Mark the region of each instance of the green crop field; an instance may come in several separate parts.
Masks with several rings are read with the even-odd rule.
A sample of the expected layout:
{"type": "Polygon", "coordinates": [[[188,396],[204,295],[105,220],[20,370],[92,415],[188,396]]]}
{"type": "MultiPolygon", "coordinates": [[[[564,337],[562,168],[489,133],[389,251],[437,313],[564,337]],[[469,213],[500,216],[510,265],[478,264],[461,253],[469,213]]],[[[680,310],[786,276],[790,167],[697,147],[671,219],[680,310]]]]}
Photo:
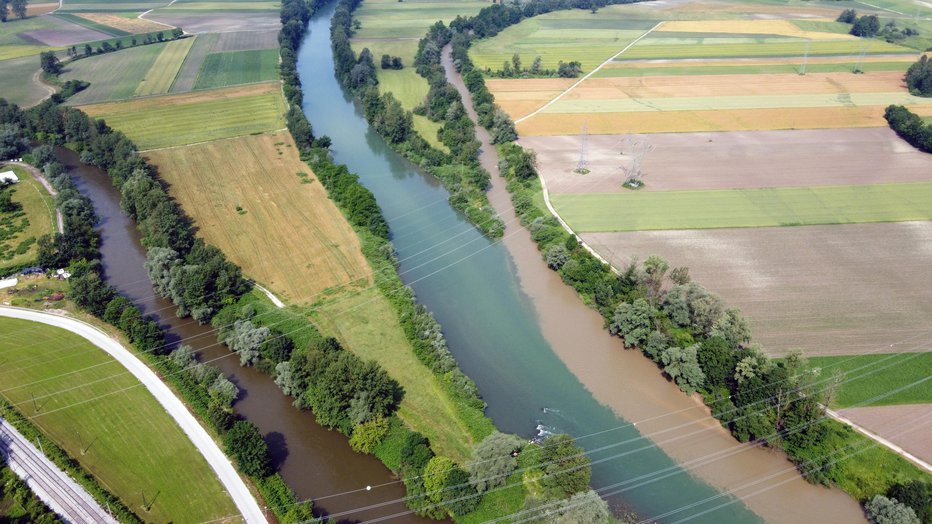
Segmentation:
{"type": "Polygon", "coordinates": [[[632,20],[623,18],[610,19],[581,10],[567,12],[555,12],[525,20],[500,32],[496,37],[479,41],[470,48],[470,56],[478,68],[500,70],[505,60],[510,61],[514,53],[519,54],[525,67],[530,66],[536,56],[541,56],[543,69],[556,69],[559,62],[581,61],[583,71],[589,71],[620,51],[631,42],[655,25],[655,21],[632,20]]]}
{"type": "Polygon", "coordinates": [[[208,54],[202,64],[194,85],[194,89],[206,89],[273,80],[278,79],[278,49],[266,49],[264,50],[250,50],[208,54]]]}
{"type": "Polygon", "coordinates": [[[84,339],[70,332],[40,323],[0,317],[0,353],[5,364],[0,367],[0,394],[97,478],[129,507],[149,521],[201,522],[237,513],[235,507],[212,470],[187,437],[150,393],[114,359],[84,339]],[[144,501],[153,503],[148,513],[143,510],[144,501]]]}
{"type": "Polygon", "coordinates": [[[395,0],[365,0],[354,13],[354,19],[359,20],[362,28],[354,34],[358,38],[422,38],[430,25],[442,19],[446,24],[458,15],[469,16],[475,15],[481,9],[489,5],[488,1],[466,0],[454,0],[414,1],[399,2],[395,0]]]}
{"type": "Polygon", "coordinates": [[[280,129],[284,127],[285,103],[275,83],[261,94],[244,93],[240,96],[219,94],[215,97],[210,96],[216,91],[200,91],[209,95],[199,98],[187,98],[191,95],[177,95],[140,99],[133,101],[83,106],[83,110],[95,117],[105,119],[109,125],[127,134],[141,150],[183,145],[280,129]]]}
{"type": "Polygon", "coordinates": [[[803,20],[791,20],[792,23],[799,28],[805,31],[823,32],[841,34],[849,34],[851,29],[851,25],[839,22],[829,21],[803,20]]]}
{"type": "Polygon", "coordinates": [[[83,80],[91,83],[89,88],[79,93],[69,100],[70,104],[77,105],[97,102],[126,99],[133,96],[165,47],[165,44],[152,44],[94,56],[82,59],[68,65],[61,76],[63,80],[83,80]]]}
{"type": "Polygon", "coordinates": [[[33,55],[9,60],[0,61],[0,93],[3,93],[2,97],[21,106],[28,107],[34,105],[47,95],[47,91],[33,83],[33,76],[39,69],[39,59],[33,55]]]}
{"type": "Polygon", "coordinates": [[[876,402],[865,403],[871,399],[897,389],[905,387],[932,374],[932,351],[923,353],[910,353],[878,354],[849,356],[813,357],[809,359],[811,366],[821,368],[821,375],[826,378],[837,371],[844,374],[843,382],[838,389],[832,407],[842,408],[854,406],[870,406],[904,404],[932,403],[932,381],[925,382],[914,387],[910,387],[876,402]]]}
{"type": "Polygon", "coordinates": [[[557,212],[578,232],[727,228],[932,220],[932,183],[906,183],[851,186],[826,186],[820,187],[652,192],[648,191],[627,191],[605,194],[553,195],[552,200],[557,212]]]}
{"type": "Polygon", "coordinates": [[[141,0],[67,0],[62,7],[62,11],[79,12],[115,12],[140,13],[163,5],[167,2],[156,0],[151,1],[141,0]]]}
{"type": "Polygon", "coordinates": [[[635,59],[721,58],[733,58],[775,56],[804,56],[809,45],[809,56],[826,56],[847,55],[858,56],[862,53],[871,54],[915,54],[915,50],[877,40],[852,40],[808,41],[802,39],[792,42],[779,41],[750,44],[720,43],[707,43],[699,45],[686,39],[680,43],[669,43],[671,39],[653,39],[649,36],[638,43],[618,58],[619,61],[635,59]]]}
{"type": "Polygon", "coordinates": [[[632,98],[604,99],[562,99],[545,109],[542,113],[614,113],[656,111],[720,110],[751,109],[839,107],[902,105],[932,105],[932,99],[913,96],[905,92],[892,92],[890,93],[861,93],[819,94],[701,97],[632,98]]]}
{"type": "Polygon", "coordinates": [[[173,41],[163,46],[161,52],[150,68],[145,77],[135,90],[135,96],[142,96],[168,93],[191,48],[195,41],[193,37],[173,41]]]}
{"type": "MultiPolygon", "coordinates": [[[[12,201],[21,205],[21,209],[13,212],[0,213],[0,275],[4,275],[7,268],[17,267],[30,262],[36,258],[38,247],[35,240],[44,235],[53,233],[56,223],[54,202],[42,185],[23,169],[16,167],[12,167],[20,181],[5,191],[12,191],[12,201]]],[[[10,167],[0,167],[0,171],[7,171],[10,167]]]]}
{"type": "MultiPolygon", "coordinates": [[[[593,75],[593,78],[656,76],[679,75],[719,75],[742,74],[798,74],[801,69],[801,63],[772,63],[770,64],[740,65],[697,65],[642,67],[608,67],[601,69],[593,75]]],[[[807,63],[805,72],[812,73],[851,72],[858,66],[864,72],[906,71],[911,62],[878,62],[864,61],[860,65],[855,62],[815,63],[807,63]]]]}
{"type": "Polygon", "coordinates": [[[216,33],[198,34],[194,39],[193,45],[186,56],[184,61],[171,87],[171,93],[181,93],[191,91],[194,87],[198,74],[207,55],[211,53],[214,46],[219,39],[220,35],[216,33]]]}

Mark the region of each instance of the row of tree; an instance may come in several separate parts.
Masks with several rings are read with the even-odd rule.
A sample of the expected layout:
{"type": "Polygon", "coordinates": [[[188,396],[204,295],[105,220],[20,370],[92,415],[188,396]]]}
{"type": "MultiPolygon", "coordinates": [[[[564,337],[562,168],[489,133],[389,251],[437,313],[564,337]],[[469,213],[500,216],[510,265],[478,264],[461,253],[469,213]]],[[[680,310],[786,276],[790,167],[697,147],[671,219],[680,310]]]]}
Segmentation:
{"type": "Polygon", "coordinates": [[[909,37],[914,36],[919,34],[918,30],[909,27],[901,29],[897,26],[895,20],[889,20],[885,25],[881,26],[879,18],[875,15],[870,15],[858,16],[856,10],[852,9],[845,9],[835,21],[851,24],[850,34],[860,37],[867,38],[873,38],[879,36],[888,42],[893,43],[899,42],[909,37]]]}
{"type": "Polygon", "coordinates": [[[577,78],[582,71],[581,64],[578,60],[569,62],[559,61],[557,70],[541,68],[542,60],[541,56],[536,56],[530,67],[524,68],[519,54],[515,53],[510,61],[504,61],[501,70],[493,72],[491,68],[486,68],[485,73],[490,76],[496,76],[502,78],[551,78],[555,77],[564,78],[577,78]]]}
{"type": "Polygon", "coordinates": [[[27,16],[28,0],[0,0],[0,23],[7,22],[10,11],[21,19],[25,19],[27,16]]]}
{"type": "Polygon", "coordinates": [[[891,105],[886,108],[884,116],[890,126],[899,136],[918,149],[927,153],[932,153],[932,123],[928,123],[921,117],[912,112],[904,106],[896,105],[891,105]]]}

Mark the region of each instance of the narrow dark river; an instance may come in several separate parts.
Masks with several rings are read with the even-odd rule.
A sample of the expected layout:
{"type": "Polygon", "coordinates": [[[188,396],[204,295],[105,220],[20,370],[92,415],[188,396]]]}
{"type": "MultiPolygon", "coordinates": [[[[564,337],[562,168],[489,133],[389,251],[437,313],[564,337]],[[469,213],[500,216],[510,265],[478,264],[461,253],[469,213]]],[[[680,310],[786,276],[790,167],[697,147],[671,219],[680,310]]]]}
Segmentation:
{"type": "Polygon", "coordinates": [[[305,93],[304,109],[317,135],[327,134],[332,140],[335,161],[346,164],[376,196],[393,231],[403,280],[414,288],[420,302],[432,310],[443,326],[449,345],[464,371],[475,380],[489,405],[488,413],[500,430],[526,436],[537,435],[538,431],[565,432],[582,438],[578,442],[593,453],[593,488],[612,486],[626,491],[608,500],[617,508],[627,507],[646,517],[689,506],[688,510],[677,513],[675,520],[694,515],[694,522],[753,522],[761,520],[740,502],[721,507],[723,498],[704,501],[718,492],[689,474],[637,432],[609,408],[598,402],[554,352],[543,335],[533,303],[523,291],[514,261],[501,243],[491,243],[446,203],[449,194],[432,178],[391,150],[368,125],[361,111],[335,79],[328,24],[336,6],[332,3],[313,16],[305,42],[299,52],[299,70],[305,93]]]}

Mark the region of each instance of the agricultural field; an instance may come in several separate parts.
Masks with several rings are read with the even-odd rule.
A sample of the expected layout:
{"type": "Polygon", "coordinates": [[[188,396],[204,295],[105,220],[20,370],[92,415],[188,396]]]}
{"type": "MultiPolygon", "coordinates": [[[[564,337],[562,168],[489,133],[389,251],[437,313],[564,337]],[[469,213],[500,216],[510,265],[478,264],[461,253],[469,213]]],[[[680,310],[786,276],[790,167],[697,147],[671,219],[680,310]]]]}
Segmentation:
{"type": "Polygon", "coordinates": [[[111,357],[79,336],[44,324],[2,317],[0,327],[4,335],[0,351],[7,365],[0,367],[0,394],[44,433],[64,449],[134,511],[153,521],[206,521],[236,513],[236,509],[211,468],[187,437],[146,389],[111,357]],[[142,506],[150,505],[148,512],[142,506]]]}
{"type": "Polygon", "coordinates": [[[53,233],[55,229],[55,205],[52,198],[40,183],[33,178],[26,170],[16,167],[0,165],[0,172],[12,169],[20,181],[2,192],[9,192],[12,201],[20,206],[18,210],[10,212],[0,212],[0,275],[4,275],[7,269],[29,263],[36,258],[38,247],[36,242],[39,237],[53,233]]]}
{"type": "Polygon", "coordinates": [[[932,351],[932,347],[926,347],[927,352],[919,353],[906,353],[874,354],[854,356],[816,357],[810,359],[810,365],[819,369],[823,376],[827,377],[834,373],[843,373],[844,381],[838,389],[831,407],[836,408],[846,408],[854,406],[871,406],[932,403],[932,379],[910,387],[910,385],[932,375],[932,351]],[[886,395],[893,390],[902,390],[894,394],[886,395]],[[883,399],[872,400],[879,397],[883,399]]]}
{"type": "Polygon", "coordinates": [[[129,18],[111,13],[79,13],[76,16],[107,27],[118,30],[126,34],[142,34],[157,31],[161,31],[169,28],[164,25],[140,18],[129,18]]]}
{"type": "Polygon", "coordinates": [[[84,27],[91,30],[99,32],[111,37],[128,36],[131,32],[121,30],[110,26],[93,18],[89,18],[70,13],[63,12],[52,15],[55,17],[84,27]]]}
{"type": "Polygon", "coordinates": [[[489,5],[488,1],[476,0],[456,0],[408,1],[400,3],[396,0],[365,0],[354,13],[353,17],[360,22],[361,27],[355,34],[355,38],[366,39],[376,38],[383,39],[396,39],[407,38],[418,40],[424,36],[428,28],[438,20],[442,20],[447,23],[459,15],[468,16],[474,15],[481,9],[489,5]]]}
{"type": "Polygon", "coordinates": [[[283,132],[215,141],[206,144],[154,151],[145,154],[146,159],[157,167],[159,176],[169,184],[171,193],[194,220],[201,235],[210,243],[220,248],[248,275],[292,303],[311,304],[324,289],[353,283],[357,286],[367,286],[370,280],[370,270],[360,251],[359,241],[308,166],[300,160],[290,135],[283,132]]]}
{"type": "Polygon", "coordinates": [[[212,52],[217,42],[221,35],[214,33],[197,34],[194,38],[194,42],[186,57],[179,71],[171,88],[171,93],[183,93],[193,90],[197,77],[202,65],[208,54],[212,52]]]}
{"type": "Polygon", "coordinates": [[[932,463],[932,441],[927,434],[921,431],[914,431],[903,436],[895,429],[905,421],[916,420],[927,420],[932,410],[932,403],[906,405],[859,407],[840,410],[840,414],[874,433],[891,441],[927,463],[932,463]]]}
{"type": "Polygon", "coordinates": [[[117,14],[124,13],[132,14],[134,16],[145,11],[164,5],[166,2],[162,0],[63,0],[60,12],[66,12],[113,13],[117,14]]]}
{"type": "Polygon", "coordinates": [[[49,94],[47,89],[38,83],[39,59],[33,55],[14,59],[0,61],[0,91],[6,99],[23,107],[30,107],[36,104],[49,94]]]}
{"type": "Polygon", "coordinates": [[[191,144],[276,130],[284,128],[283,116],[285,109],[278,82],[239,87],[199,91],[193,93],[143,98],[117,102],[85,105],[80,108],[93,117],[105,119],[109,125],[127,134],[143,150],[191,144]]]}
{"type": "Polygon", "coordinates": [[[194,42],[194,38],[186,38],[167,43],[163,46],[158,46],[161,50],[156,59],[150,67],[146,75],[136,88],[134,96],[144,96],[168,93],[194,42]]]}
{"type": "Polygon", "coordinates": [[[206,89],[266,81],[271,81],[278,78],[278,49],[264,49],[262,50],[253,50],[233,51],[208,54],[203,61],[194,84],[194,89],[206,89]]]}
{"type": "Polygon", "coordinates": [[[802,349],[810,356],[850,355],[877,352],[929,351],[927,334],[932,328],[932,306],[926,286],[916,284],[932,278],[932,223],[926,222],[889,223],[705,230],[640,231],[621,233],[583,233],[582,238],[617,267],[625,267],[634,256],[642,260],[655,253],[668,259],[672,266],[688,266],[692,278],[722,297],[730,306],[740,308],[749,320],[754,338],[768,354],[778,355],[792,349],[802,349]]]}
{"type": "Polygon", "coordinates": [[[71,98],[67,103],[75,105],[126,99],[134,96],[142,83],[165,48],[167,44],[152,44],[89,57],[68,64],[61,76],[62,80],[83,80],[91,83],[90,87],[71,98]]]}
{"type": "Polygon", "coordinates": [[[240,31],[275,32],[280,28],[279,3],[270,1],[251,1],[217,2],[193,0],[175,2],[170,5],[162,4],[156,9],[146,15],[146,19],[169,25],[183,28],[187,33],[196,34],[216,32],[236,32],[240,31]]]}

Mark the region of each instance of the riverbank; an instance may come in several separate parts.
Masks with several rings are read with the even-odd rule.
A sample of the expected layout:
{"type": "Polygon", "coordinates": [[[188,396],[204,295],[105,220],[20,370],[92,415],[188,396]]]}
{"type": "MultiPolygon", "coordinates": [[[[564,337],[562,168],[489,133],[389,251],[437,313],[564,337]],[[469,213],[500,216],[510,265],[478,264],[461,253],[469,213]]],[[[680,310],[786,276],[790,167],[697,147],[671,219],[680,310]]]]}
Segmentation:
{"type": "MultiPolygon", "coordinates": [[[[657,446],[702,479],[722,490],[735,495],[768,522],[797,522],[807,520],[827,522],[852,522],[865,521],[859,505],[841,490],[824,488],[807,483],[781,453],[738,442],[710,415],[706,407],[687,396],[663,376],[654,364],[636,352],[625,350],[622,341],[606,332],[602,315],[584,304],[575,291],[564,283],[558,274],[547,267],[529,233],[517,219],[506,182],[499,172],[498,152],[491,143],[488,131],[477,124],[477,136],[482,144],[481,163],[492,175],[492,186],[489,192],[489,201],[507,225],[502,242],[511,254],[524,291],[532,300],[545,336],[560,358],[598,400],[632,423],[657,446]],[[794,500],[788,509],[785,500],[794,500]],[[749,482],[764,479],[754,485],[749,482]]],[[[471,96],[455,68],[448,47],[444,51],[442,60],[448,79],[458,90],[472,119],[478,123],[471,96]]]]}

